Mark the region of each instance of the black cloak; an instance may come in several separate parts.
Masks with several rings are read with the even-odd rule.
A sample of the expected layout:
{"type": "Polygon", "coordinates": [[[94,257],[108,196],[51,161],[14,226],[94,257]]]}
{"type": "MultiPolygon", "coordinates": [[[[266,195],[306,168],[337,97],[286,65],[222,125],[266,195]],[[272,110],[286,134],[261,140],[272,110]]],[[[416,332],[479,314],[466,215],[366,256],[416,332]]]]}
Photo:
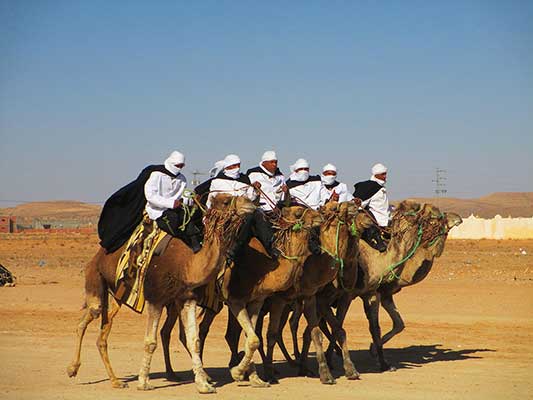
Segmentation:
{"type": "Polygon", "coordinates": [[[147,201],[144,192],[144,187],[152,172],[160,172],[173,177],[177,177],[161,165],[151,165],[142,170],[142,171],[136,179],[120,189],[111,196],[105,203],[100,216],[98,224],[98,233],[100,240],[100,245],[106,249],[107,253],[112,253],[121,247],[129,238],[142,219],[143,211],[147,201]]]}

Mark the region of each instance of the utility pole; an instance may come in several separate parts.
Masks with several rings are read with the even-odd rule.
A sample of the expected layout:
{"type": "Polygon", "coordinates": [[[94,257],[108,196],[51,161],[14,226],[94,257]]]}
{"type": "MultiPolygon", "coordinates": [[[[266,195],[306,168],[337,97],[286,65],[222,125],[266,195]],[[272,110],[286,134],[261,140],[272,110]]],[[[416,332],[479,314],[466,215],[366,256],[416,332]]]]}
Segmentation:
{"type": "Polygon", "coordinates": [[[446,173],[447,171],[443,169],[437,167],[436,169],[435,167],[435,177],[436,178],[431,181],[435,183],[435,188],[434,192],[436,197],[437,207],[440,207],[440,198],[447,193],[446,184],[446,178],[447,180],[446,173]]]}
{"type": "Polygon", "coordinates": [[[192,184],[194,186],[198,186],[196,185],[200,184],[200,180],[198,178],[199,176],[203,176],[208,174],[206,173],[204,173],[197,170],[194,170],[192,173],[193,177],[192,184]]]}

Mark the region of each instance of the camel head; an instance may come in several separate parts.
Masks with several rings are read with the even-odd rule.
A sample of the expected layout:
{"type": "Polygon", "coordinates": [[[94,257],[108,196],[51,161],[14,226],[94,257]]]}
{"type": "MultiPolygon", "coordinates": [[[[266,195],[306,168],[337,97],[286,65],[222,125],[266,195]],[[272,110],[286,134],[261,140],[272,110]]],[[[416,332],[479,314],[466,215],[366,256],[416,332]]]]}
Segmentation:
{"type": "Polygon", "coordinates": [[[430,250],[432,254],[437,257],[441,256],[444,249],[444,245],[447,238],[448,233],[450,229],[461,224],[462,220],[458,214],[454,213],[443,213],[435,206],[431,204],[423,204],[421,211],[422,218],[425,224],[422,239],[423,246],[430,250]]]}
{"type": "Polygon", "coordinates": [[[282,207],[280,218],[275,226],[277,230],[275,234],[275,246],[288,256],[299,257],[306,257],[310,255],[307,243],[312,229],[320,226],[322,219],[318,211],[300,206],[282,207]]]}
{"type": "Polygon", "coordinates": [[[229,247],[235,239],[247,215],[253,213],[256,208],[252,201],[245,197],[239,196],[231,196],[230,194],[220,193],[212,199],[211,208],[206,212],[204,225],[205,229],[205,240],[207,241],[218,237],[225,246],[229,247]]]}
{"type": "Polygon", "coordinates": [[[251,200],[246,197],[242,196],[233,196],[229,194],[225,193],[220,193],[211,200],[211,208],[219,211],[230,212],[236,213],[237,215],[242,217],[255,211],[256,207],[251,200]]]}
{"type": "Polygon", "coordinates": [[[345,254],[350,236],[350,232],[354,227],[350,225],[353,221],[353,217],[357,212],[357,208],[355,204],[351,202],[343,202],[341,203],[330,201],[323,206],[320,210],[323,220],[320,229],[320,239],[323,249],[329,253],[338,255],[345,254]]]}
{"type": "Polygon", "coordinates": [[[421,212],[422,206],[416,202],[406,200],[401,202],[396,208],[392,216],[390,227],[391,233],[391,244],[393,243],[405,252],[414,247],[419,235],[422,231],[421,220],[422,216],[421,212]]]}

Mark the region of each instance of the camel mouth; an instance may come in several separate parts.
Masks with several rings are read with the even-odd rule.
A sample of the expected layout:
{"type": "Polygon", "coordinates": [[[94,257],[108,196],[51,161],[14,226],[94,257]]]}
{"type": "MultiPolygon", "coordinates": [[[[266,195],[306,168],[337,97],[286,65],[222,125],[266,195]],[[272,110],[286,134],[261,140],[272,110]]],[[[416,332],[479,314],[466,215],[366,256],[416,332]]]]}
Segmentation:
{"type": "Polygon", "coordinates": [[[458,214],[454,213],[453,213],[449,212],[451,213],[446,213],[447,224],[448,230],[452,229],[453,227],[458,226],[464,221],[462,219],[458,214]]]}
{"type": "Polygon", "coordinates": [[[240,216],[253,213],[255,211],[256,207],[254,204],[243,204],[237,211],[238,215],[240,216]]]}

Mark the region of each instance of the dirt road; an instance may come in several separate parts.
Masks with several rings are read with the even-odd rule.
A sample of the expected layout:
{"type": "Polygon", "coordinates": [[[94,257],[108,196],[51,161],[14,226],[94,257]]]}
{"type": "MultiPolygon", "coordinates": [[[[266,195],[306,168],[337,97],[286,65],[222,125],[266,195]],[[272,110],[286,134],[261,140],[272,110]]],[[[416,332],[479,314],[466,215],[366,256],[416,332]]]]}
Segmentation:
{"type": "MultiPolygon", "coordinates": [[[[335,386],[321,385],[318,379],[300,377],[283,361],[280,352],[276,353],[277,367],[282,374],[279,384],[266,389],[255,389],[233,383],[227,368],[228,352],[224,339],[226,311],[216,320],[207,342],[205,360],[208,373],[218,382],[216,399],[269,399],[286,398],[294,400],[361,398],[366,399],[514,399],[533,398],[533,386],[530,369],[533,359],[529,348],[533,343],[533,241],[449,241],[445,252],[425,281],[400,293],[396,300],[407,326],[405,331],[386,345],[386,357],[399,369],[395,372],[378,373],[375,362],[368,352],[370,338],[360,301],[352,305],[346,325],[353,359],[362,376],[360,381],[348,381],[343,377],[338,358],[335,375],[339,377],[335,386]]],[[[136,391],[136,378],[142,355],[145,318],[125,309],[117,317],[110,339],[110,357],[117,375],[129,382],[129,388],[119,390],[111,388],[95,345],[98,322],[91,325],[85,340],[80,371],[76,378],[69,379],[64,371],[73,354],[75,332],[83,297],[83,266],[95,251],[97,241],[94,235],[65,235],[0,236],[0,262],[18,276],[18,285],[13,288],[0,288],[0,399],[186,399],[200,397],[191,383],[190,361],[185,350],[173,339],[172,358],[182,382],[170,382],[165,379],[162,353],[159,347],[154,357],[151,378],[156,390],[149,392],[136,391]]],[[[385,314],[381,317],[384,332],[391,326],[385,314]]]]}

